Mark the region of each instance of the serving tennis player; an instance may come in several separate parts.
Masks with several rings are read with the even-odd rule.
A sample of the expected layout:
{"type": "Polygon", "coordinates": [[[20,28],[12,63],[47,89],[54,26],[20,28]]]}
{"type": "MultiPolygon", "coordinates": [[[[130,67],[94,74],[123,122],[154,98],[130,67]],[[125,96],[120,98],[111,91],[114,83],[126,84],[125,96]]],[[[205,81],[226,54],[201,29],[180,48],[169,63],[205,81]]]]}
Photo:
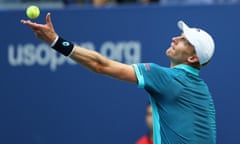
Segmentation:
{"type": "Polygon", "coordinates": [[[82,66],[87,68],[99,74],[107,75],[114,78],[137,84],[140,88],[144,88],[148,92],[151,103],[153,113],[153,138],[154,144],[216,144],[216,133],[215,108],[212,96],[207,85],[199,75],[200,69],[209,63],[214,53],[214,41],[211,35],[202,29],[189,27],[187,24],[182,21],[178,21],[178,28],[182,31],[180,35],[172,38],[170,46],[166,51],[166,55],[170,61],[170,67],[165,67],[152,63],[140,63],[130,65],[111,60],[107,58],[95,51],[84,48],[72,43],[72,42],[63,38],[56,33],[51,19],[50,12],[46,16],[46,23],[44,24],[36,23],[29,20],[21,20],[22,23],[30,27],[33,31],[37,38],[49,44],[54,49],[60,53],[71,58],[77,62],[82,66]]]}

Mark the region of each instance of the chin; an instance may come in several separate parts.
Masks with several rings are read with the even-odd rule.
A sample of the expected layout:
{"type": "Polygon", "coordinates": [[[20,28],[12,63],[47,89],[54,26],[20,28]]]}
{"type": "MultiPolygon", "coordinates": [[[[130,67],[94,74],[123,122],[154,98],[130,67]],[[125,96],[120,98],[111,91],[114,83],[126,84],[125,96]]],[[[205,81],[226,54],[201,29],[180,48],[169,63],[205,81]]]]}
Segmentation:
{"type": "Polygon", "coordinates": [[[170,53],[171,50],[169,49],[171,48],[167,49],[165,53],[167,57],[168,56],[169,58],[171,51],[170,53]]]}

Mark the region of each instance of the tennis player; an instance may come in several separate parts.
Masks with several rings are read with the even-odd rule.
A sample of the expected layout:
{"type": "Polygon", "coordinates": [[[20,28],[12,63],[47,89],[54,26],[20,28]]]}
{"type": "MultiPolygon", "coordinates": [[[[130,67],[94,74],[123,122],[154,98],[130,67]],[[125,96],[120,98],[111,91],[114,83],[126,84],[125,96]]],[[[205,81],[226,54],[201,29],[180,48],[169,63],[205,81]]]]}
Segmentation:
{"type": "Polygon", "coordinates": [[[114,78],[137,84],[140,88],[144,88],[149,94],[153,113],[153,138],[154,144],[216,144],[216,134],[215,109],[212,97],[207,85],[199,76],[200,68],[208,64],[212,57],[214,52],[214,41],[210,35],[204,30],[196,28],[191,28],[182,21],[178,21],[178,26],[182,32],[179,36],[173,37],[170,46],[166,51],[166,54],[170,61],[170,68],[163,67],[153,63],[142,63],[130,65],[125,64],[109,59],[94,51],[76,45],[69,41],[64,39],[57,34],[51,21],[50,12],[46,16],[46,24],[35,23],[28,20],[21,20],[22,23],[30,27],[33,31],[37,38],[49,44],[53,49],[66,56],[70,57],[81,65],[97,73],[107,75],[114,78]]]}

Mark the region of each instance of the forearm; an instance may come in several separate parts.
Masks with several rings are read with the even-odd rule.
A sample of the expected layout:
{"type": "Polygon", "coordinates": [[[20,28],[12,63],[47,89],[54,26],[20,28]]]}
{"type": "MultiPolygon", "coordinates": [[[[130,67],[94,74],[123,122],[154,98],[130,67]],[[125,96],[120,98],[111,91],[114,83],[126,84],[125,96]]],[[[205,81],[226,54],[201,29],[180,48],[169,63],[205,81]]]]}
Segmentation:
{"type": "Polygon", "coordinates": [[[103,74],[114,78],[130,82],[134,82],[135,84],[137,81],[137,77],[136,79],[135,73],[132,66],[115,61],[112,60],[107,58],[100,54],[95,51],[80,47],[75,45],[75,46],[71,55],[70,56],[70,57],[81,65],[97,73],[103,74]]]}
{"type": "Polygon", "coordinates": [[[51,47],[60,53],[66,56],[69,56],[78,63],[83,66],[89,68],[87,69],[91,69],[92,71],[100,73],[102,68],[107,66],[107,61],[111,61],[107,59],[106,58],[95,51],[84,48],[74,44],[73,43],[58,36],[56,36],[55,40],[51,43],[51,47]]]}
{"type": "Polygon", "coordinates": [[[104,67],[107,67],[108,63],[110,60],[106,58],[98,53],[92,50],[87,49],[79,46],[75,45],[73,50],[70,56],[71,58],[81,65],[88,68],[89,69],[93,71],[98,73],[102,73],[104,67]]]}
{"type": "Polygon", "coordinates": [[[77,45],[75,45],[69,41],[65,40],[60,37],[59,37],[55,44],[53,43],[54,44],[53,49],[57,50],[57,51],[66,56],[69,56],[78,63],[83,66],[97,73],[106,75],[122,80],[132,82],[137,82],[137,81],[133,67],[130,65],[124,64],[107,58],[99,53],[95,51],[84,48],[77,45]]]}
{"type": "Polygon", "coordinates": [[[62,54],[66,56],[69,56],[78,63],[83,66],[97,73],[103,74],[106,75],[122,80],[132,82],[137,82],[137,81],[133,67],[130,65],[124,64],[107,58],[99,53],[95,51],[84,48],[74,44],[61,38],[59,38],[53,48],[62,54]]]}

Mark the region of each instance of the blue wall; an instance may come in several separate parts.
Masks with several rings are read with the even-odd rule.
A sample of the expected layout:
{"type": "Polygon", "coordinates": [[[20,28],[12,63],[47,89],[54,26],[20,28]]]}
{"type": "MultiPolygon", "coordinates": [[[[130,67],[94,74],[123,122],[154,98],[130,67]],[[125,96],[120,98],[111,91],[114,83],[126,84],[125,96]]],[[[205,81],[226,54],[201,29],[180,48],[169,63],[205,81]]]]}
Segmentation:
{"type": "MultiPolygon", "coordinates": [[[[26,19],[24,10],[15,10],[11,11],[0,11],[1,24],[0,29],[0,115],[0,143],[5,144],[92,144],[98,143],[105,144],[132,144],[147,130],[144,120],[145,106],[148,100],[146,92],[135,85],[92,73],[51,50],[47,45],[36,39],[30,29],[20,23],[20,19],[26,19]]],[[[52,20],[55,25],[55,30],[64,37],[90,49],[94,49],[110,58],[126,63],[147,62],[154,62],[164,66],[168,66],[168,60],[164,54],[170,43],[172,37],[180,34],[176,24],[181,19],[191,26],[196,26],[208,30],[213,36],[216,43],[216,51],[212,62],[206,67],[202,69],[201,74],[208,84],[215,100],[217,116],[217,138],[218,144],[235,144],[240,143],[239,135],[240,131],[239,100],[239,78],[240,69],[238,64],[240,51],[239,46],[240,20],[238,16],[240,12],[240,6],[224,6],[167,7],[155,6],[108,8],[103,9],[81,8],[69,8],[61,10],[42,9],[41,17],[35,21],[45,23],[45,15],[49,10],[52,15],[52,20]]]]}

